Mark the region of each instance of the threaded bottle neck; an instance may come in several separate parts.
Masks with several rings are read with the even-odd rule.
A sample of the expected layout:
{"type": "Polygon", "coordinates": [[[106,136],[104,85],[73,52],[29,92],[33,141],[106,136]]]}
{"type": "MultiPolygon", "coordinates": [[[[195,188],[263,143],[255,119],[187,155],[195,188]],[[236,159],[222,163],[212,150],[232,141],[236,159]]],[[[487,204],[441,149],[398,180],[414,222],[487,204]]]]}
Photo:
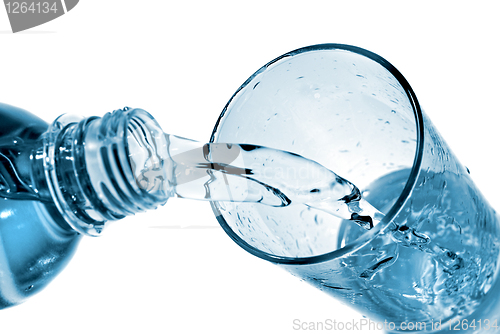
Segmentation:
{"type": "Polygon", "coordinates": [[[141,134],[146,142],[161,143],[164,137],[162,129],[151,115],[144,110],[125,108],[106,114],[103,118],[95,117],[81,119],[65,115],[61,116],[51,125],[44,138],[44,170],[52,197],[62,215],[73,228],[82,233],[95,236],[100,234],[107,222],[117,220],[142,211],[155,209],[166,202],[168,195],[157,192],[149,192],[146,187],[141,187],[135,175],[130,158],[131,154],[128,139],[130,127],[136,129],[135,134],[141,134]]]}

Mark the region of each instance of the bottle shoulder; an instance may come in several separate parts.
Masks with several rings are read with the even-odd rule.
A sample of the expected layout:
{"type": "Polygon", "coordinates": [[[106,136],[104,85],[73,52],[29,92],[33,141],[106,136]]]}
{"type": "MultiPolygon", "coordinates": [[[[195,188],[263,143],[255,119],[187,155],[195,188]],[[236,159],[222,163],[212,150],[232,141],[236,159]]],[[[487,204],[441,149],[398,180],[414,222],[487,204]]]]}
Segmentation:
{"type": "Polygon", "coordinates": [[[22,109],[0,103],[0,197],[7,198],[30,199],[35,199],[38,197],[36,190],[32,184],[31,165],[32,151],[40,144],[38,141],[40,137],[48,128],[48,124],[37,117],[22,109]]]}
{"type": "Polygon", "coordinates": [[[22,138],[25,140],[34,139],[38,138],[41,134],[47,130],[48,125],[45,121],[23,109],[15,107],[2,103],[0,103],[0,119],[2,120],[0,123],[0,144],[3,138],[16,137],[22,138]]]}

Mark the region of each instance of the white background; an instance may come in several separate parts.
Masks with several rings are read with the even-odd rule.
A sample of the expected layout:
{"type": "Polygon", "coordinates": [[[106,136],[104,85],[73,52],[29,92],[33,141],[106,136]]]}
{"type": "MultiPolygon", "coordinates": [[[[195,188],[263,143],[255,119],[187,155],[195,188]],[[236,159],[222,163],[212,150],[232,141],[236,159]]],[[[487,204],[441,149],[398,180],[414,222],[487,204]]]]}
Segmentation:
{"type": "MultiPolygon", "coordinates": [[[[500,179],[497,175],[499,93],[500,84],[499,37],[500,27],[496,2],[424,1],[258,1],[246,2],[194,1],[176,2],[170,1],[82,0],[71,12],[49,23],[18,34],[11,34],[5,9],[0,6],[0,101],[29,110],[49,122],[62,113],[98,115],[126,106],[143,108],[153,114],[167,132],[204,141],[208,140],[219,113],[236,89],[258,68],[277,56],[300,47],[321,43],[343,43],[363,47],[384,57],[400,70],[413,87],[422,106],[460,159],[470,170],[475,181],[494,207],[500,208],[500,179]]],[[[22,305],[0,311],[0,333],[131,333],[294,333],[292,320],[310,321],[362,319],[360,315],[270,263],[252,257],[231,241],[217,224],[208,203],[173,199],[163,208],[115,223],[101,238],[85,238],[70,265],[49,287],[22,305]]]]}

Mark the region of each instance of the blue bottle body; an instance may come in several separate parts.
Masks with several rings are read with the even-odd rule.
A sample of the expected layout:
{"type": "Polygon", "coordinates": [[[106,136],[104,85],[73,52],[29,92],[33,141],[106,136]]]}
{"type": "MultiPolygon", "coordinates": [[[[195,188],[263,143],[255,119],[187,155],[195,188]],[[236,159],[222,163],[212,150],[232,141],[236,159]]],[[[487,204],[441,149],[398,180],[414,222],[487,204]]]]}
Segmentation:
{"type": "Polygon", "coordinates": [[[18,304],[43,288],[64,268],[73,255],[81,236],[68,226],[52,202],[39,200],[35,194],[43,193],[44,189],[37,189],[37,173],[33,172],[32,165],[41,134],[46,131],[48,124],[27,112],[4,104],[0,104],[0,294],[0,309],[18,304]]]}

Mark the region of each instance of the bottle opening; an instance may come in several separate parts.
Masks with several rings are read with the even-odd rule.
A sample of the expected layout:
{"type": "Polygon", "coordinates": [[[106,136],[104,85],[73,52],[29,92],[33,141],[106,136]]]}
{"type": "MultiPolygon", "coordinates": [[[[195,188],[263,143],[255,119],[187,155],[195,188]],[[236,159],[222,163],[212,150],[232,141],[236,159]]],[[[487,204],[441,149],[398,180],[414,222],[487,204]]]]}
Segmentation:
{"type": "Polygon", "coordinates": [[[65,115],[58,118],[51,126],[45,135],[44,148],[44,167],[50,191],[56,205],[65,219],[73,228],[81,233],[94,236],[99,235],[108,221],[114,221],[139,212],[154,209],[165,203],[168,197],[159,186],[161,166],[161,151],[164,147],[164,137],[161,128],[151,115],[140,109],[125,108],[106,114],[103,118],[93,117],[83,119],[65,115]]]}

